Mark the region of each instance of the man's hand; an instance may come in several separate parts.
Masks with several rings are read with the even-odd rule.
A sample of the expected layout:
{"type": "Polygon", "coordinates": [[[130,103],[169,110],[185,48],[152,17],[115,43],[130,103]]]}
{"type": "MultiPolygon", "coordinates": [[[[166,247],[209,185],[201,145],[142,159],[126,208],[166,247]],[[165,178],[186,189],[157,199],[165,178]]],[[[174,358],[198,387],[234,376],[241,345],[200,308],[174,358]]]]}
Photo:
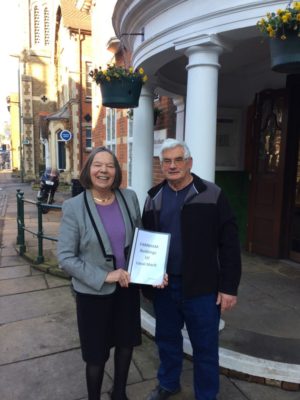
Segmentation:
{"type": "Polygon", "coordinates": [[[128,287],[129,285],[130,280],[130,276],[128,272],[121,268],[120,268],[108,273],[105,282],[109,283],[113,283],[117,282],[119,283],[121,287],[128,287]]]}
{"type": "Polygon", "coordinates": [[[163,280],[163,282],[159,285],[154,285],[155,288],[163,289],[164,287],[168,285],[168,274],[165,274],[163,280]]]}
{"type": "Polygon", "coordinates": [[[223,312],[230,309],[234,307],[237,302],[237,296],[235,296],[219,292],[217,297],[217,301],[216,303],[217,305],[221,305],[221,312],[223,312]]]}

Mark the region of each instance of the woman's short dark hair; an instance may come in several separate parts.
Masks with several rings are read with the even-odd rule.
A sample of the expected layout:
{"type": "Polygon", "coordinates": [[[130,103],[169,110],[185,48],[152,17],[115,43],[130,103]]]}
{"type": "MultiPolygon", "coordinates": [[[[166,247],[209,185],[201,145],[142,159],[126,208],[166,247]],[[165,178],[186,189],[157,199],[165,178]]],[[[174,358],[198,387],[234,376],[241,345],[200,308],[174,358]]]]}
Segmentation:
{"type": "Polygon", "coordinates": [[[109,149],[105,147],[98,147],[93,149],[85,163],[81,171],[80,175],[79,180],[82,186],[86,189],[91,189],[92,187],[92,183],[90,175],[90,169],[94,159],[95,155],[101,152],[105,152],[109,153],[112,157],[115,168],[115,177],[114,181],[112,185],[112,189],[117,189],[120,187],[122,180],[122,173],[120,165],[117,158],[113,152],[109,149]]]}

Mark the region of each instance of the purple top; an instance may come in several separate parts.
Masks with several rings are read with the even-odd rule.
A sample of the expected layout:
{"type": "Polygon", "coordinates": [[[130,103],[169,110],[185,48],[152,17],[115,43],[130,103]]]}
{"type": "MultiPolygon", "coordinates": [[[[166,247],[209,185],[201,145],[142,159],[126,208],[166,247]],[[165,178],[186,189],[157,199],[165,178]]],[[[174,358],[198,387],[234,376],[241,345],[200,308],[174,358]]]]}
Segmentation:
{"type": "Polygon", "coordinates": [[[118,203],[115,198],[112,204],[104,206],[102,205],[96,204],[96,207],[108,237],[110,241],[111,247],[116,260],[116,268],[125,268],[126,262],[124,252],[125,243],[126,235],[125,226],[122,214],[118,203]]]}

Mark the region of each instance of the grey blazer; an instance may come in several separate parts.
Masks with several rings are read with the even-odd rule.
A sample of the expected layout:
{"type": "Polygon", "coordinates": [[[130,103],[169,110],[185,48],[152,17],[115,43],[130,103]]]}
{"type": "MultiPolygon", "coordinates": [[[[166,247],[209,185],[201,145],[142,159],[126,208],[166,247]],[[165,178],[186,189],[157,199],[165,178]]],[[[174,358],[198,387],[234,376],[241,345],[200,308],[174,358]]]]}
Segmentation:
{"type": "MultiPolygon", "coordinates": [[[[82,293],[103,295],[113,293],[117,285],[104,282],[107,274],[115,269],[113,254],[108,237],[101,222],[100,217],[98,213],[90,190],[86,190],[86,199],[92,216],[97,226],[101,238],[102,246],[100,244],[88,213],[84,198],[84,192],[71,199],[64,201],[62,209],[63,213],[61,222],[57,247],[57,254],[60,267],[68,273],[72,278],[72,283],[75,290],[82,293]]],[[[135,227],[141,227],[141,218],[139,205],[137,197],[134,191],[127,189],[115,190],[116,198],[118,202],[124,219],[126,233],[125,252],[129,249],[133,236],[135,227]],[[126,202],[127,208],[123,199],[122,194],[126,202]]]]}

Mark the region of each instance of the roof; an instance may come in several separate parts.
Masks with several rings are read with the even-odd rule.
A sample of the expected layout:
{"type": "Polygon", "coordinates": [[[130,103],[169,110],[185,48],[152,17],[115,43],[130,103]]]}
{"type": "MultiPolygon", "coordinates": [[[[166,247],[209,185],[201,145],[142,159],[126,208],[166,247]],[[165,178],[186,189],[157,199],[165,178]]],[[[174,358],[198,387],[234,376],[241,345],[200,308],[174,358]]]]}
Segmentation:
{"type": "Polygon", "coordinates": [[[65,27],[70,28],[80,29],[84,30],[91,31],[91,19],[90,15],[83,11],[80,11],[76,6],[76,0],[61,0],[61,4],[62,22],[65,27]]]}
{"type": "Polygon", "coordinates": [[[70,114],[67,105],[66,105],[59,110],[55,112],[48,115],[49,116],[44,117],[44,119],[48,121],[55,120],[67,120],[70,118],[70,114]]]}

